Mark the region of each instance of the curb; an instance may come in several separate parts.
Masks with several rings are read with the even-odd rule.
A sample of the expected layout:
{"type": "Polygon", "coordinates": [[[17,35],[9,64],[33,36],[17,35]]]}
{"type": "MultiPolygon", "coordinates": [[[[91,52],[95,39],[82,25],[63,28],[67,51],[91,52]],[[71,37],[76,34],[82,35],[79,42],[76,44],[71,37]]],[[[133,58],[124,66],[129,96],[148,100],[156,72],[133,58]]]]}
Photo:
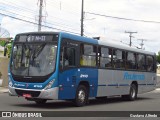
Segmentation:
{"type": "Polygon", "coordinates": [[[8,87],[0,87],[0,93],[8,93],[9,92],[8,87]]]}

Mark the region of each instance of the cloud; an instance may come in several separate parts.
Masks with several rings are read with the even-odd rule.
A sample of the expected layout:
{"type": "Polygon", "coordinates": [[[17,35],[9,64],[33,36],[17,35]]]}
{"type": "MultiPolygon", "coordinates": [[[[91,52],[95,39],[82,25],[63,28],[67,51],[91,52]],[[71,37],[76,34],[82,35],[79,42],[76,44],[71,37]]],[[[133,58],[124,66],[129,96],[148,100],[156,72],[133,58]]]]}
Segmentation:
{"type": "MultiPolygon", "coordinates": [[[[147,50],[156,52],[160,50],[159,48],[160,42],[159,43],[160,33],[160,24],[149,23],[129,21],[108,18],[92,15],[86,13],[84,23],[84,35],[91,37],[100,36],[104,36],[108,40],[117,42],[122,41],[129,42],[129,34],[125,34],[124,31],[137,31],[138,33],[132,35],[134,36],[133,41],[137,45],[141,42],[136,39],[148,39],[144,42],[144,46],[147,50]]],[[[84,0],[84,12],[92,12],[112,16],[123,17],[133,19],[140,19],[154,21],[160,21],[160,13],[159,15],[160,7],[160,1],[158,0],[143,0],[84,0]]],[[[57,0],[55,1],[51,0],[47,0],[45,5],[43,7],[43,21],[45,21],[44,25],[47,25],[56,28],[74,32],[80,33],[81,6],[81,0],[57,0]]],[[[38,17],[38,10],[37,1],[29,0],[25,1],[19,0],[6,0],[2,2],[14,6],[13,8],[5,6],[6,10],[16,13],[21,15],[15,15],[14,16],[21,18],[31,21],[36,22],[35,17],[38,21],[37,15],[38,17]]],[[[37,31],[37,26],[27,23],[12,19],[7,17],[3,17],[1,21],[2,27],[6,28],[11,34],[11,36],[16,36],[14,35],[21,32],[32,31],[37,31]]],[[[42,30],[51,31],[57,31],[57,30],[45,28],[43,26],[42,30]]],[[[14,15],[11,12],[10,15],[14,15]]]]}

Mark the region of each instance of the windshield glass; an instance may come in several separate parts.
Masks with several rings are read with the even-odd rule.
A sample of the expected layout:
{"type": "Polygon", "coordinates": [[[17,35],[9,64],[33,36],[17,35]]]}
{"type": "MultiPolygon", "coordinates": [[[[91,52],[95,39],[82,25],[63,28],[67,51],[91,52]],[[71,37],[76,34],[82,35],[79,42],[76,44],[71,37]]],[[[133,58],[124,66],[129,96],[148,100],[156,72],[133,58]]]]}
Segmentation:
{"type": "Polygon", "coordinates": [[[23,76],[44,76],[48,75],[53,72],[54,72],[55,66],[56,57],[57,45],[53,43],[34,43],[30,44],[26,43],[15,43],[13,47],[13,52],[11,64],[11,71],[14,75],[23,76]]]}

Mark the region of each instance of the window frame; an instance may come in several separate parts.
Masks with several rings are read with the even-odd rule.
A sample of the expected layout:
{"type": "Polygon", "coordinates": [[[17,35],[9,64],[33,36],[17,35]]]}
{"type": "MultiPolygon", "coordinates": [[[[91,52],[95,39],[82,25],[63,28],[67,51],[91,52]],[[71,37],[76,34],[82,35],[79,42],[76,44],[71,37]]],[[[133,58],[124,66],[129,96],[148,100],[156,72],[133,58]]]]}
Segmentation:
{"type": "Polygon", "coordinates": [[[98,68],[103,69],[112,69],[113,67],[113,61],[112,57],[113,53],[113,48],[105,46],[103,46],[99,45],[98,47],[98,51],[99,52],[96,53],[101,54],[96,57],[99,59],[98,62],[98,68]],[[111,49],[111,58],[107,57],[103,57],[103,58],[107,58],[111,60],[111,66],[109,67],[101,67],[100,62],[101,64],[100,60],[101,62],[100,58],[101,56],[102,58],[101,53],[98,53],[102,51],[99,51],[100,50],[102,49],[100,48],[107,48],[108,50],[111,49]]]}
{"type": "MultiPolygon", "coordinates": [[[[97,56],[98,56],[98,52],[97,51],[98,51],[98,45],[87,43],[86,42],[80,43],[80,45],[79,45],[80,47],[79,48],[80,48],[80,55],[79,55],[79,65],[80,67],[91,67],[91,68],[97,68],[98,65],[98,57],[97,56]],[[81,64],[81,57],[83,54],[84,56],[94,56],[95,57],[95,62],[96,62],[95,66],[90,66],[90,65],[83,65],[81,64]],[[82,50],[81,50],[81,45],[83,45],[83,48],[84,48],[84,45],[90,45],[93,46],[93,51],[95,46],[96,51],[95,53],[96,53],[95,55],[87,55],[82,53],[82,50]]],[[[84,50],[84,49],[83,50],[84,50]]],[[[83,51],[84,52],[84,51],[83,51]]]]}

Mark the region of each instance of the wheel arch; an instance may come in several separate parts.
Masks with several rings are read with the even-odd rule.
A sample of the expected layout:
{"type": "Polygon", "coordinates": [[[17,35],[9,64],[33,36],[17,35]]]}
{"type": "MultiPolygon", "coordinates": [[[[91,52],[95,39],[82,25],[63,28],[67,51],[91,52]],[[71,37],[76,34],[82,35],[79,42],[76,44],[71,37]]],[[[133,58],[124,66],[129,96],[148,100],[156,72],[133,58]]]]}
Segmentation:
{"type": "Polygon", "coordinates": [[[137,94],[138,92],[138,82],[136,81],[134,81],[130,84],[134,84],[136,86],[137,94]]]}
{"type": "Polygon", "coordinates": [[[85,81],[83,80],[79,82],[78,86],[83,85],[87,88],[89,94],[90,89],[90,86],[89,81],[85,81]]]}

